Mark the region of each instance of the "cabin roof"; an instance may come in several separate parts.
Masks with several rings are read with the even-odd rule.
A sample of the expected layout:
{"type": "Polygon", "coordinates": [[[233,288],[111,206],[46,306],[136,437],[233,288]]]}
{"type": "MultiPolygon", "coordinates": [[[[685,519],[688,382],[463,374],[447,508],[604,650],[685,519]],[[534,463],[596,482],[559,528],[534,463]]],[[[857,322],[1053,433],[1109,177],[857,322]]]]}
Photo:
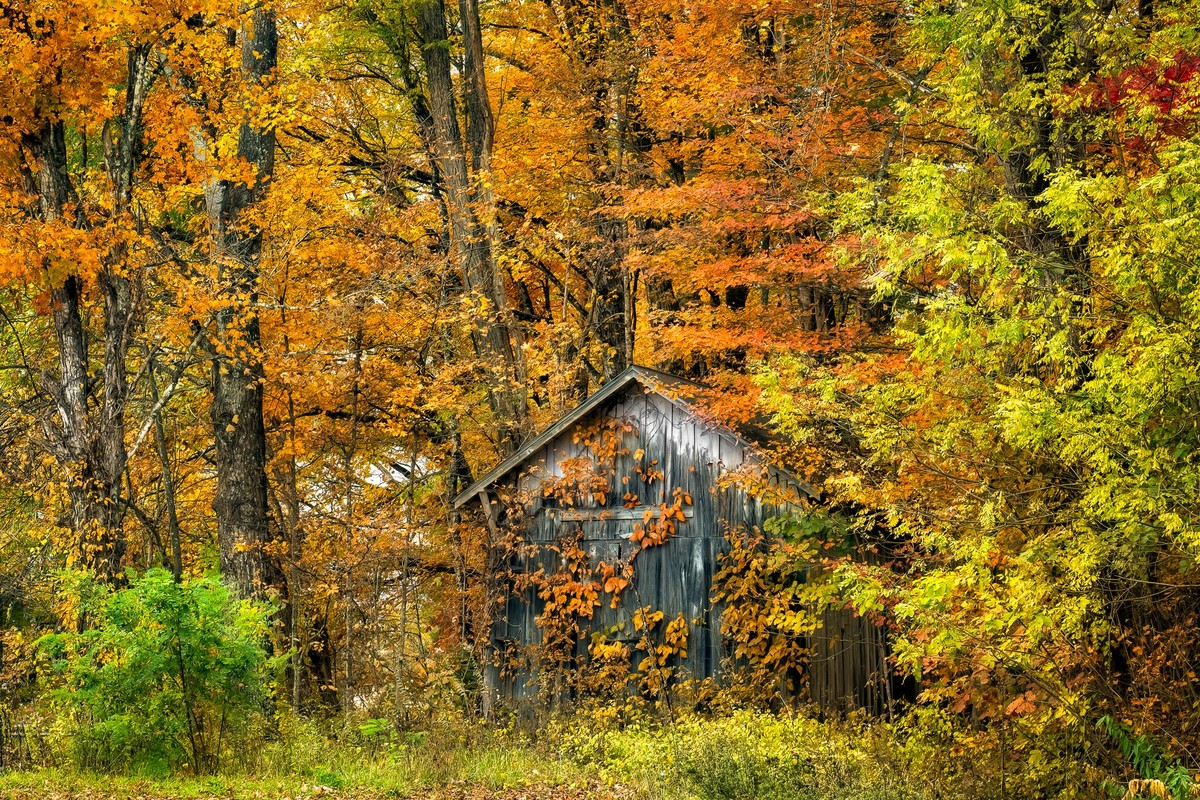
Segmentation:
{"type": "MultiPolygon", "coordinates": [[[[454,507],[459,508],[519,467],[542,448],[588,414],[635,383],[650,391],[686,408],[695,415],[698,410],[691,401],[702,385],[691,380],[647,367],[634,365],[628,368],[613,378],[569,412],[564,415],[472,484],[454,499],[454,507]]],[[[742,444],[757,449],[754,445],[726,426],[713,425],[742,444]]],[[[756,438],[767,438],[765,432],[755,429],[756,438]]],[[[804,490],[812,496],[811,488],[804,486],[804,490]]]]}

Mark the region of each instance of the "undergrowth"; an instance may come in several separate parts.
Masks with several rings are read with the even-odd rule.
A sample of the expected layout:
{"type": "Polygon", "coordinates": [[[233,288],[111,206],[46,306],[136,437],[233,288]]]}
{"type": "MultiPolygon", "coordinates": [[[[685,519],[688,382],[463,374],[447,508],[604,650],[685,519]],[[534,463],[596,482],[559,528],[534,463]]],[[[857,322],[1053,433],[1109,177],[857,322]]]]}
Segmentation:
{"type": "Polygon", "coordinates": [[[597,785],[622,798],[669,800],[917,800],[920,796],[899,766],[889,760],[887,741],[869,726],[823,724],[803,717],[736,711],[720,718],[685,715],[671,722],[646,718],[618,720],[604,712],[560,717],[536,724],[480,725],[440,723],[418,732],[396,730],[388,721],[374,719],[343,721],[332,727],[289,715],[280,718],[271,736],[221,773],[208,777],[147,772],[105,776],[64,762],[32,772],[0,775],[0,796],[52,797],[38,787],[86,786],[104,797],[312,797],[333,792],[349,797],[426,797],[447,786],[479,787],[496,792],[534,787],[533,798],[549,787],[573,787],[587,797],[597,785]]]}
{"type": "Polygon", "coordinates": [[[628,783],[637,786],[648,798],[663,799],[687,796],[703,800],[916,800],[922,795],[901,765],[894,760],[885,734],[866,725],[823,723],[797,715],[776,716],[752,711],[736,711],[721,717],[685,715],[668,724],[643,720],[619,727],[583,726],[568,721],[555,733],[565,755],[575,763],[592,767],[609,783],[628,783]]]}
{"type": "Polygon", "coordinates": [[[516,735],[479,726],[439,725],[419,733],[391,733],[364,736],[360,729],[371,726],[356,721],[333,729],[300,718],[286,717],[275,735],[214,776],[139,770],[110,775],[85,769],[68,761],[44,764],[40,768],[22,772],[0,773],[0,798],[38,796],[37,790],[75,789],[113,798],[134,797],[208,798],[233,796],[294,798],[334,794],[369,797],[423,797],[433,790],[452,785],[463,785],[499,791],[535,786],[581,786],[590,780],[586,769],[555,756],[516,735]]]}
{"type": "Polygon", "coordinates": [[[26,800],[160,798],[300,800],[332,795],[351,800],[393,798],[515,800],[576,800],[598,798],[629,800],[925,800],[934,798],[1155,797],[1165,800],[1190,800],[1199,795],[1188,771],[1143,737],[1132,737],[1117,721],[1101,720],[1100,729],[1117,743],[1134,777],[1077,776],[1058,782],[1068,790],[1048,793],[989,769],[990,761],[973,757],[966,741],[917,734],[909,727],[865,718],[823,722],[800,715],[725,709],[717,715],[678,713],[670,720],[627,706],[600,707],[534,720],[522,717],[488,724],[426,719],[420,729],[398,728],[383,718],[348,717],[322,723],[285,713],[275,718],[259,741],[213,775],[166,769],[149,760],[124,771],[103,773],[71,759],[81,751],[67,740],[38,750],[45,755],[36,770],[0,775],[0,798],[26,800]]]}

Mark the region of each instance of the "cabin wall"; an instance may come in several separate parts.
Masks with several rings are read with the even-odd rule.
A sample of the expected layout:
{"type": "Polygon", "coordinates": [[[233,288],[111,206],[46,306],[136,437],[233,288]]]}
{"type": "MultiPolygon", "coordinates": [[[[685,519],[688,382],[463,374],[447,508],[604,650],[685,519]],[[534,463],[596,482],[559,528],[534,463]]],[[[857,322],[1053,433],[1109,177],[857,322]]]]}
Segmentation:
{"type": "MultiPolygon", "coordinates": [[[[725,430],[707,426],[687,408],[663,396],[634,387],[532,455],[514,482],[495,490],[523,506],[526,541],[547,544],[580,533],[593,567],[627,560],[636,545],[630,538],[645,509],[671,503],[676,487],[693,498],[673,536],[663,545],[643,548],[635,557],[631,584],[623,590],[615,609],[604,594],[588,629],[633,644],[638,638],[630,621],[635,610],[647,606],[664,613],[663,625],[682,614],[689,624],[688,653],[676,671],[698,679],[717,678],[729,654],[722,649],[720,611],[709,598],[720,555],[727,549],[730,530],[761,530],[766,518],[781,512],[736,485],[722,486],[722,476],[743,468],[759,470],[783,494],[803,496],[797,480],[762,463],[748,444],[725,430]],[[585,430],[599,415],[629,422],[634,430],[623,435],[620,451],[611,464],[610,490],[602,503],[591,497],[563,507],[542,495],[543,482],[568,474],[572,460],[592,457],[585,444],[573,440],[577,430],[585,430]],[[647,482],[638,470],[654,464],[664,477],[647,482]],[[637,496],[633,509],[626,508],[626,493],[637,496]]],[[[876,645],[871,627],[844,612],[829,612],[821,637],[814,641],[813,698],[833,708],[867,698],[861,687],[865,671],[874,668],[876,645]],[[844,665],[848,658],[862,663],[869,656],[872,664],[844,665]]],[[[497,649],[516,653],[542,641],[537,619],[543,604],[531,591],[522,596],[512,593],[494,622],[493,643],[497,649]]],[[[527,673],[508,674],[489,666],[488,680],[500,702],[512,704],[538,694],[527,673]]],[[[562,569],[558,554],[544,548],[524,563],[513,562],[514,570],[553,573],[562,569]]],[[[588,639],[586,632],[576,644],[576,656],[586,660],[588,639]]]]}

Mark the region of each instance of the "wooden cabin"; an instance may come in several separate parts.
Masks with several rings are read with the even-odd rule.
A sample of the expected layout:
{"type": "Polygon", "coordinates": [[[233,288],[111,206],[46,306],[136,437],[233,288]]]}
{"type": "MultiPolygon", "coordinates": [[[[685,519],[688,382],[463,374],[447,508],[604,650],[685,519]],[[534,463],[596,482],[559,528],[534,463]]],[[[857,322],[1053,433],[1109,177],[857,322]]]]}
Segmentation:
{"type": "MultiPolygon", "coordinates": [[[[620,374],[456,497],[456,508],[478,503],[493,531],[516,525],[524,542],[540,546],[532,556],[508,555],[510,569],[520,572],[560,570],[564,557],[550,546],[569,538],[585,551],[593,566],[628,563],[636,550],[629,587],[619,593],[615,607],[605,597],[575,643],[577,658],[586,661],[591,632],[635,640],[630,618],[642,607],[658,609],[668,621],[681,615],[689,626],[686,658],[677,659],[674,676],[722,681],[732,654],[721,633],[721,606],[711,600],[713,578],[732,531],[762,531],[768,518],[780,514],[803,514],[813,493],[801,480],[766,459],[759,447],[739,433],[706,420],[694,400],[701,386],[678,377],[636,365],[620,374]],[[676,508],[670,535],[658,546],[641,547],[646,519],[660,513],[664,506],[676,508]],[[585,487],[583,492],[562,492],[564,486],[585,487]]],[[[863,707],[881,712],[890,703],[883,632],[848,612],[826,612],[823,627],[808,641],[807,699],[827,708],[863,707]]],[[[531,588],[507,591],[495,616],[490,643],[493,654],[520,652],[543,641],[537,620],[545,604],[531,588]]],[[[484,667],[488,702],[512,706],[538,695],[538,683],[528,669],[512,670],[494,662],[484,667]]]]}

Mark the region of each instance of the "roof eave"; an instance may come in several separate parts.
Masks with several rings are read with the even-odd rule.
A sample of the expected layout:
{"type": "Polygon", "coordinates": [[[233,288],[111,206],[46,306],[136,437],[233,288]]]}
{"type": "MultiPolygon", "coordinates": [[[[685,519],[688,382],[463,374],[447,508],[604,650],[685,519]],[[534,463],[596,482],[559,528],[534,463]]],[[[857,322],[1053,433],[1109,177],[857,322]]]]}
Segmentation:
{"type": "MultiPolygon", "coordinates": [[[[702,389],[701,384],[655,370],[634,365],[623,371],[558,420],[456,496],[453,501],[453,509],[460,509],[495,483],[522,464],[531,456],[580,419],[630,384],[636,382],[661,395],[671,402],[682,405],[679,397],[665,390],[667,384],[686,385],[702,389]]],[[[758,448],[735,431],[725,426],[718,427],[748,449],[757,453],[758,448]]],[[[815,491],[805,482],[796,479],[802,491],[812,497],[816,496],[815,491]]]]}
{"type": "Polygon", "coordinates": [[[512,454],[454,498],[452,507],[459,509],[521,464],[560,433],[629,384],[643,381],[643,371],[640,367],[632,366],[623,371],[542,432],[512,454]]]}

